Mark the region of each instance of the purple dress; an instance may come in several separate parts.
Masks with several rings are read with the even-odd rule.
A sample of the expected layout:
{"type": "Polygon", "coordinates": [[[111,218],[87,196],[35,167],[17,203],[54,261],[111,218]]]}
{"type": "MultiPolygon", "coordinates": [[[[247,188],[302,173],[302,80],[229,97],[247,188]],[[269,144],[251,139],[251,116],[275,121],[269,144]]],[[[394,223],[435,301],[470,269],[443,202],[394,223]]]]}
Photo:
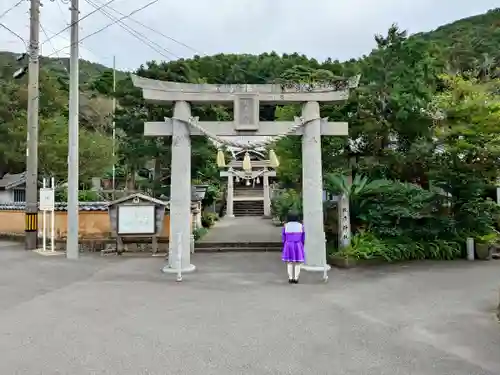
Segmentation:
{"type": "Polygon", "coordinates": [[[303,263],[305,259],[304,254],[304,246],[305,236],[304,229],[302,224],[297,222],[289,222],[285,224],[282,230],[282,240],[283,244],[282,261],[285,262],[290,262],[303,263]]]}

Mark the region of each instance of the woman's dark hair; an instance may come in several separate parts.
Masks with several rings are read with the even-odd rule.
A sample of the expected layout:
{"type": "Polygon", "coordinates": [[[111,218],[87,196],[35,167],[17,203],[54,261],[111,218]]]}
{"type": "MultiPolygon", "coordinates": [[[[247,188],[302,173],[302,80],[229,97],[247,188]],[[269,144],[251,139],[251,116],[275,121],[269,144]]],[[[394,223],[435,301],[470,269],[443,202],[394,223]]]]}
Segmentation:
{"type": "Polygon", "coordinates": [[[294,212],[289,212],[287,216],[287,222],[298,222],[299,220],[299,214],[297,212],[293,211],[294,212]]]}

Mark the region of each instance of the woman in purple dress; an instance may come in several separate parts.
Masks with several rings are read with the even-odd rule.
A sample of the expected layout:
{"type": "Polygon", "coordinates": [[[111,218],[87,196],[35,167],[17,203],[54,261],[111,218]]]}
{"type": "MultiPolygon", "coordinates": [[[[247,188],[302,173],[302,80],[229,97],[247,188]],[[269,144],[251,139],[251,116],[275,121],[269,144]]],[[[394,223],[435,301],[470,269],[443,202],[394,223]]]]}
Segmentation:
{"type": "Polygon", "coordinates": [[[282,230],[282,240],[283,244],[282,261],[287,263],[287,268],[289,280],[289,283],[294,284],[298,284],[301,265],[304,261],[304,244],[305,236],[303,224],[299,222],[298,215],[294,213],[290,213],[282,230]]]}

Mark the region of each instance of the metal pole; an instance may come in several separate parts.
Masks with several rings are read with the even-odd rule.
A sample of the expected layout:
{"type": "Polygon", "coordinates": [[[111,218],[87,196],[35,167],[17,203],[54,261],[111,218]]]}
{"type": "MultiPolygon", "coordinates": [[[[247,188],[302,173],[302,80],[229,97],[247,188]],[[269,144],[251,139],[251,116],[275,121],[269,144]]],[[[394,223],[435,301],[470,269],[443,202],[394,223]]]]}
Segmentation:
{"type": "MultiPolygon", "coordinates": [[[[325,254],[325,261],[323,275],[323,280],[325,283],[328,282],[328,272],[329,268],[328,265],[328,261],[326,253],[325,254]]],[[[324,240],[326,245],[327,240],[326,238],[326,234],[327,233],[323,232],[324,240]]]]}
{"type": "Polygon", "coordinates": [[[66,255],[68,259],[79,259],[79,253],[78,239],[79,235],[79,204],[78,200],[79,182],[79,43],[79,25],[78,21],[79,17],[79,0],[71,0],[71,29],[70,68],[69,107],[69,131],[68,154],[68,193],[67,216],[67,224],[68,230],[66,248],[66,255]]]}
{"type": "Polygon", "coordinates": [[[177,255],[176,253],[177,259],[177,277],[176,281],[181,283],[182,279],[182,233],[177,233],[177,255]]]}
{"type": "MultiPolygon", "coordinates": [[[[47,247],[47,213],[45,209],[44,208],[42,216],[43,215],[42,234],[42,244],[43,242],[42,248],[44,252],[46,251],[47,247]]],[[[47,187],[46,184],[46,178],[43,178],[43,187],[44,189],[47,187]]]]}
{"type": "Polygon", "coordinates": [[[113,56],[113,86],[112,113],[113,117],[112,128],[112,151],[113,163],[112,172],[113,200],[117,199],[115,196],[116,182],[116,165],[115,156],[116,148],[115,144],[116,136],[115,115],[116,107],[116,63],[115,56],[113,56]]]}
{"type": "MultiPolygon", "coordinates": [[[[51,211],[51,251],[54,252],[55,250],[55,207],[53,207],[53,209],[51,211]]],[[[51,179],[51,187],[53,192],[55,193],[55,179],[53,176],[51,179]]]]}
{"type": "Polygon", "coordinates": [[[30,30],[29,59],[29,65],[28,72],[29,76],[28,89],[28,110],[26,164],[26,196],[25,219],[25,248],[28,250],[36,250],[38,246],[38,146],[39,82],[39,32],[40,22],[39,18],[40,8],[40,0],[31,0],[30,15],[30,30]]]}

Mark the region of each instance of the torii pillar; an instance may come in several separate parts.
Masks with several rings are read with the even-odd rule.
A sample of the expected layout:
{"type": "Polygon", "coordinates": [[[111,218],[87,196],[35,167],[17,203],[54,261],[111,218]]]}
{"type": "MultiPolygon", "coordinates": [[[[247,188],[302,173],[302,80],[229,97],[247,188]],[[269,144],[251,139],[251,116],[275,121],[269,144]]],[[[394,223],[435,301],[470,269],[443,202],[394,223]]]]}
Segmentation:
{"type": "Polygon", "coordinates": [[[319,102],[333,103],[348,100],[350,88],[358,87],[359,76],[346,80],[339,80],[320,85],[298,84],[223,85],[209,84],[192,84],[158,81],[132,75],[134,86],[142,88],[144,100],[156,103],[174,103],[174,119],[166,118],[164,122],[145,122],[145,136],[172,136],[171,214],[170,229],[171,236],[169,264],[163,268],[164,272],[177,272],[177,257],[181,251],[182,259],[182,273],[194,270],[195,266],[190,263],[190,178],[190,161],[191,145],[189,137],[208,133],[220,137],[248,137],[260,139],[284,134],[302,136],[303,192],[304,223],[306,235],[305,251],[306,257],[305,270],[316,271],[325,271],[326,252],[322,192],[321,136],[348,136],[348,126],[347,122],[328,122],[327,118],[320,118],[319,102]],[[273,104],[303,103],[302,117],[292,122],[259,122],[259,106],[261,102],[273,104]],[[189,103],[210,104],[234,104],[235,121],[223,122],[199,122],[191,116],[189,103]],[[176,234],[181,233],[181,244],[176,242],[176,234]]]}

